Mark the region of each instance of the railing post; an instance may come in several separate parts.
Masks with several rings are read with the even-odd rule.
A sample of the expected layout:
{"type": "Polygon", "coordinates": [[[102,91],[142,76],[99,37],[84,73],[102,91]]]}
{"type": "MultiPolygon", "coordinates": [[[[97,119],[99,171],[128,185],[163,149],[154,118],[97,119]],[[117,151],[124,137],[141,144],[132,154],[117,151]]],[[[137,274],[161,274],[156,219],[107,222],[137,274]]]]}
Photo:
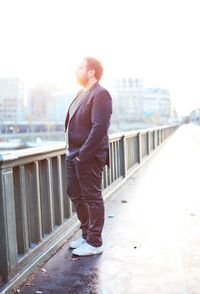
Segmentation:
{"type": "Polygon", "coordinates": [[[154,134],[153,139],[153,149],[155,150],[157,146],[157,130],[154,130],[153,133],[154,134]]]}
{"type": "Polygon", "coordinates": [[[30,246],[32,242],[36,244],[40,242],[42,238],[42,232],[41,211],[40,189],[39,180],[39,166],[38,161],[34,161],[34,163],[32,163],[26,166],[25,173],[25,177],[26,191],[28,208],[29,220],[29,236],[30,246]]]}
{"type": "Polygon", "coordinates": [[[69,218],[71,217],[73,212],[72,208],[72,203],[68,195],[67,194],[67,181],[65,165],[65,154],[61,156],[61,165],[62,173],[61,171],[62,177],[62,181],[63,195],[64,211],[64,218],[69,218]]]}
{"type": "Polygon", "coordinates": [[[163,130],[161,128],[160,133],[160,145],[163,141],[163,130]]]}
{"type": "Polygon", "coordinates": [[[162,131],[163,130],[159,129],[159,147],[161,145],[162,139],[162,131]]]}
{"type": "Polygon", "coordinates": [[[8,281],[12,276],[17,269],[17,247],[16,226],[15,210],[14,201],[13,173],[12,167],[8,165],[11,161],[16,159],[10,155],[12,154],[8,154],[4,156],[0,156],[0,275],[3,281],[8,281]]]}
{"type": "Polygon", "coordinates": [[[151,132],[147,131],[147,155],[150,155],[150,133],[151,132]]]}
{"type": "Polygon", "coordinates": [[[138,136],[138,163],[140,164],[142,161],[142,145],[141,147],[142,142],[141,138],[141,134],[139,131],[138,136]]]}
{"type": "Polygon", "coordinates": [[[52,232],[53,230],[54,223],[53,216],[52,192],[50,184],[50,178],[49,174],[50,166],[49,159],[47,159],[40,162],[39,165],[40,178],[42,179],[40,183],[41,202],[42,220],[43,234],[48,234],[52,232]]]}
{"type": "Polygon", "coordinates": [[[122,136],[122,142],[121,140],[122,144],[121,152],[120,156],[122,161],[122,176],[125,178],[127,175],[127,169],[128,171],[127,162],[127,144],[125,135],[122,136]]]}
{"type": "Polygon", "coordinates": [[[26,193],[25,174],[24,170],[24,166],[20,166],[19,168],[15,168],[13,171],[14,188],[15,198],[15,203],[16,223],[17,232],[18,252],[19,254],[23,254],[28,251],[29,247],[29,241],[28,222],[27,201],[26,193]]]}

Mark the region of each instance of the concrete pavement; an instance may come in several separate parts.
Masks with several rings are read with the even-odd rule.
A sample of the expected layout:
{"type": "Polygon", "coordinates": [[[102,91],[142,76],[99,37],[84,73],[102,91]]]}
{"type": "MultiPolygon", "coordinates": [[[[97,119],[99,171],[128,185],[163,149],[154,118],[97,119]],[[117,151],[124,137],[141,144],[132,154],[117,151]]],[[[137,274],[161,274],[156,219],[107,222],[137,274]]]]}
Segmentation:
{"type": "MultiPolygon", "coordinates": [[[[115,294],[200,294],[200,140],[200,127],[189,125],[184,125],[175,132],[148,161],[128,181],[112,198],[106,205],[106,219],[103,237],[105,250],[103,254],[97,256],[83,257],[79,258],[72,255],[67,243],[30,279],[21,288],[19,293],[80,294],[92,293],[115,294]]],[[[76,236],[81,233],[77,231],[76,236]]]]}

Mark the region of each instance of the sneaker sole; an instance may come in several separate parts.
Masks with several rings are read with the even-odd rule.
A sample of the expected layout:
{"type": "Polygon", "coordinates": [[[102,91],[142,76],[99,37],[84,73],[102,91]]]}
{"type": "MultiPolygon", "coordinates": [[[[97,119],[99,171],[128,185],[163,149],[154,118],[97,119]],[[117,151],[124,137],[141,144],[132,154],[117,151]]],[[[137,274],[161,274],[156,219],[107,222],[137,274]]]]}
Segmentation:
{"type": "Polygon", "coordinates": [[[88,256],[97,255],[103,253],[103,251],[95,253],[81,253],[83,254],[78,253],[78,254],[73,252],[72,250],[72,254],[79,256],[88,256]]]}

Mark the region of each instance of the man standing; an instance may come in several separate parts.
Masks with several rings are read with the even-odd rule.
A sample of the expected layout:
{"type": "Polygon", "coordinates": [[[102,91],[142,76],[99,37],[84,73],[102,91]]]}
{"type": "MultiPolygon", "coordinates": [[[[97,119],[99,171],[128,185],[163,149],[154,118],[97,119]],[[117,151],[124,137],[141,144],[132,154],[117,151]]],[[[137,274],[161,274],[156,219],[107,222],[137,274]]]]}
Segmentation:
{"type": "Polygon", "coordinates": [[[76,73],[77,81],[83,88],[77,95],[69,107],[65,123],[66,136],[67,140],[66,171],[67,181],[67,192],[74,205],[81,224],[82,236],[78,239],[70,243],[70,247],[74,249],[71,253],[81,256],[98,254],[103,252],[102,241],[102,231],[104,223],[104,205],[101,188],[103,167],[108,164],[109,158],[109,146],[108,131],[112,109],[112,100],[110,95],[107,90],[102,87],[99,83],[103,70],[101,63],[93,57],[86,57],[79,66],[76,73]]]}

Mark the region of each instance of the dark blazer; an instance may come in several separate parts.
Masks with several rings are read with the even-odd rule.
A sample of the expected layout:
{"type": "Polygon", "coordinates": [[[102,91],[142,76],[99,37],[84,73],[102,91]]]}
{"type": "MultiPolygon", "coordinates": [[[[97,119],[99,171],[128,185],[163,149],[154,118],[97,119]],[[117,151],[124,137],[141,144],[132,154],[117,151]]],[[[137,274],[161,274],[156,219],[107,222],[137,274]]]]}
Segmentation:
{"type": "MultiPolygon", "coordinates": [[[[108,130],[110,122],[110,118],[112,113],[112,100],[109,92],[97,83],[91,87],[91,88],[83,99],[73,115],[69,121],[69,109],[66,117],[65,126],[65,132],[68,127],[68,136],[69,144],[68,157],[73,158],[78,155],[81,161],[89,161],[96,157],[102,160],[106,157],[106,162],[108,165],[109,157],[109,145],[108,130]]],[[[73,101],[78,97],[76,96],[73,101]]]]}

